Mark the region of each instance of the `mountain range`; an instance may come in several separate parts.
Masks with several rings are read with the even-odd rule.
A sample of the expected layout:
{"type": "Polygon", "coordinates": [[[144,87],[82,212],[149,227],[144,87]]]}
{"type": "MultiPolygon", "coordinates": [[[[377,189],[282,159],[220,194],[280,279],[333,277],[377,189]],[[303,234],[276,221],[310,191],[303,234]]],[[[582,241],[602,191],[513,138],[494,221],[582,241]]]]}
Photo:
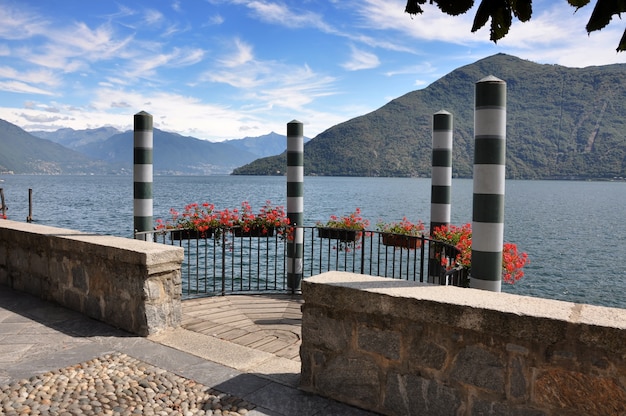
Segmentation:
{"type": "MultiPolygon", "coordinates": [[[[454,121],[453,177],[472,177],[474,144],[473,134],[475,87],[477,82],[491,74],[507,83],[506,173],[508,178],[531,179],[626,178],[626,64],[573,68],[535,63],[505,54],[497,54],[457,69],[423,89],[407,93],[372,112],[329,128],[305,145],[304,165],[305,175],[429,177],[431,172],[433,114],[442,109],[452,113],[454,121]]],[[[286,154],[260,159],[235,170],[234,174],[272,175],[285,170],[286,154]]]]}
{"type": "MultiPolygon", "coordinates": [[[[95,129],[77,130],[66,128],[55,131],[34,131],[29,133],[10,123],[0,119],[0,172],[55,174],[86,174],[90,173],[107,174],[120,174],[132,172],[133,156],[133,131],[122,132],[111,127],[103,127],[95,129]]],[[[154,129],[154,146],[153,161],[155,174],[180,174],[195,175],[228,174],[235,168],[261,157],[279,154],[286,149],[286,137],[273,132],[263,136],[231,140],[216,143],[154,129]]]]}

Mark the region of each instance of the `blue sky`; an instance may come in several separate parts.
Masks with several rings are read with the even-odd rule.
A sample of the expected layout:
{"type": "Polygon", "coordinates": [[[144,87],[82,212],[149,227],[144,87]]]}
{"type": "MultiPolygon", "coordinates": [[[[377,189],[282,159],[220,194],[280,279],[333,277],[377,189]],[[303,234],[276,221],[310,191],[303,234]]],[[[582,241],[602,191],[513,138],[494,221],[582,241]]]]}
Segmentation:
{"type": "Polygon", "coordinates": [[[412,17],[404,13],[405,2],[401,0],[249,0],[92,0],[0,0],[0,117],[27,130],[54,130],[64,127],[79,129],[112,126],[122,130],[132,129],[133,114],[143,110],[153,114],[155,127],[212,141],[262,135],[274,131],[285,135],[286,123],[296,118],[304,123],[304,134],[310,138],[337,124],[376,109],[395,98],[432,83],[454,69],[502,51],[535,62],[578,67],[626,62],[626,54],[614,52],[626,24],[615,18],[609,27],[588,36],[584,28],[593,7],[588,6],[576,12],[565,0],[534,0],[531,23],[515,22],[508,36],[496,44],[490,43],[487,28],[475,33],[470,32],[475,9],[455,19],[426,4],[424,16],[412,17]]]}

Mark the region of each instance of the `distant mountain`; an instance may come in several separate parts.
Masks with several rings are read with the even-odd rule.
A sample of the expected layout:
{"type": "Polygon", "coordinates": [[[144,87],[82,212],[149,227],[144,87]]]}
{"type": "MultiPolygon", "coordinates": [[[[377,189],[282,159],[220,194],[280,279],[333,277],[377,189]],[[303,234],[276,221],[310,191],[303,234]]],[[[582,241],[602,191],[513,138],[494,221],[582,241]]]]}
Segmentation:
{"type": "Polygon", "coordinates": [[[17,126],[0,119],[0,172],[51,174],[75,174],[98,173],[115,173],[108,164],[99,161],[95,161],[80,153],[44,139],[33,136],[17,126]]]}
{"type": "MultiPolygon", "coordinates": [[[[278,155],[286,150],[286,136],[273,132],[266,135],[255,137],[246,137],[242,139],[235,139],[224,141],[227,143],[256,155],[258,158],[278,155]]],[[[304,137],[304,143],[308,142],[311,138],[304,137]]]]}
{"type": "MultiPolygon", "coordinates": [[[[609,178],[626,176],[626,64],[620,64],[582,68],[569,68],[557,65],[542,65],[503,54],[497,54],[455,70],[422,90],[413,91],[390,102],[374,112],[352,119],[328,129],[305,145],[305,175],[367,176],[430,176],[432,148],[432,115],[443,108],[454,115],[453,176],[471,178],[474,152],[473,129],[475,84],[485,76],[493,75],[507,82],[507,177],[532,179],[609,178]]],[[[285,174],[286,154],[256,160],[232,173],[262,175],[285,174]]]]}
{"type": "MultiPolygon", "coordinates": [[[[153,156],[154,170],[155,174],[188,174],[197,175],[228,174],[236,167],[254,160],[257,156],[249,152],[241,150],[224,142],[211,142],[164,131],[154,128],[153,156]]],[[[111,163],[123,165],[132,170],[133,158],[133,131],[126,132],[117,134],[102,142],[94,142],[83,147],[82,151],[91,157],[111,163]]]]}
{"type": "Polygon", "coordinates": [[[114,135],[122,132],[112,127],[100,127],[102,128],[80,130],[76,130],[69,128],[64,128],[53,131],[31,131],[29,134],[58,143],[66,147],[80,152],[82,148],[90,144],[104,141],[114,135]]]}
{"type": "MultiPolygon", "coordinates": [[[[220,174],[229,174],[235,168],[261,157],[279,154],[286,150],[286,137],[273,132],[268,135],[223,141],[216,143],[154,129],[154,168],[156,174],[193,174],[197,175],[220,174]]],[[[105,161],[119,168],[132,169],[133,131],[121,132],[109,126],[96,129],[76,130],[65,128],[53,132],[41,131],[32,131],[33,135],[61,144],[66,147],[80,152],[93,159],[105,161]]]]}

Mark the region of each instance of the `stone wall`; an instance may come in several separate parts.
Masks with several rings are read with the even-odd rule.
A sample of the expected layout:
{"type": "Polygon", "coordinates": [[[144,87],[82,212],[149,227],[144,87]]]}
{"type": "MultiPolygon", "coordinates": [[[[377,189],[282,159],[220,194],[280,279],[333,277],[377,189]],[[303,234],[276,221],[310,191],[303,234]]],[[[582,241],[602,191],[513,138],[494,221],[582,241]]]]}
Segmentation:
{"type": "Polygon", "coordinates": [[[125,238],[87,234],[71,230],[5,220],[0,220],[0,284],[50,300],[69,308],[127,331],[144,336],[155,333],[163,329],[179,326],[182,318],[181,299],[181,278],[180,269],[183,258],[183,248],[125,238]]]}
{"type": "Polygon", "coordinates": [[[387,415],[626,415],[626,310],[594,306],[453,287],[436,286],[339,272],[329,272],[303,281],[302,368],[301,389],[387,415]]]}

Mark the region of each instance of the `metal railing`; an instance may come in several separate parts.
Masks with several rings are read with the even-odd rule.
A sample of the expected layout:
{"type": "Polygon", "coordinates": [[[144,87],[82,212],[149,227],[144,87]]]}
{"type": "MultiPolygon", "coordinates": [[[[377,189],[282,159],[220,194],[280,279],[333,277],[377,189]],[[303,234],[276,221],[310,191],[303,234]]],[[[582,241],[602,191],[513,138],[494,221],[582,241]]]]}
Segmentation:
{"type": "MultiPolygon", "coordinates": [[[[292,291],[287,285],[287,253],[288,235],[279,232],[257,236],[238,236],[237,229],[220,229],[217,233],[200,234],[181,230],[171,230],[136,233],[135,237],[183,247],[185,255],[182,267],[183,297],[188,298],[249,292],[279,292],[292,291]]],[[[442,260],[451,262],[459,251],[453,246],[424,237],[414,237],[370,231],[358,232],[332,229],[330,234],[315,227],[301,227],[304,235],[302,274],[305,278],[328,271],[342,271],[414,281],[465,286],[467,278],[462,270],[454,269],[448,271],[441,266],[442,260]]]]}

